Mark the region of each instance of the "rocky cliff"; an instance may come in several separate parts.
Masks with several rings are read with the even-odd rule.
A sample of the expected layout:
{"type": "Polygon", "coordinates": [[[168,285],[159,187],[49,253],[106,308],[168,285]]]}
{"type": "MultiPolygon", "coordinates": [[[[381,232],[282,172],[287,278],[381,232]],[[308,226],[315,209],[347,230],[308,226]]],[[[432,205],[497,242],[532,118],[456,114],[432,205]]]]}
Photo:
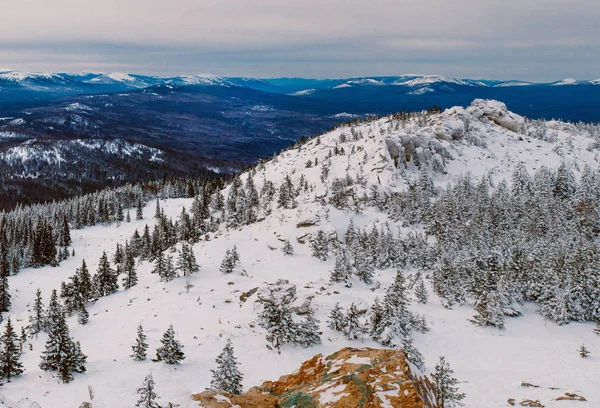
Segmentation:
{"type": "Polygon", "coordinates": [[[193,395],[193,399],[200,402],[200,407],[209,408],[292,408],[309,408],[317,407],[340,408],[358,407],[365,408],[435,408],[431,382],[406,360],[404,353],[399,350],[360,348],[345,348],[326,357],[319,354],[304,362],[298,371],[272,382],[265,382],[261,386],[252,388],[247,393],[240,395],[231,395],[208,391],[193,395]]]}

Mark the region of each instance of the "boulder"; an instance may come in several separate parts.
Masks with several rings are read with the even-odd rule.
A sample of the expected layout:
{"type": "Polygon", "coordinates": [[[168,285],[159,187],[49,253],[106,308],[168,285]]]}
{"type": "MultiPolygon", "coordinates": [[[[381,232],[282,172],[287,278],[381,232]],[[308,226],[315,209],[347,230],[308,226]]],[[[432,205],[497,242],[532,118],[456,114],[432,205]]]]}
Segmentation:
{"type": "Polygon", "coordinates": [[[298,371],[272,382],[265,382],[261,386],[252,388],[247,393],[238,396],[208,391],[191,396],[205,408],[264,408],[287,407],[303,408],[314,407],[343,408],[351,407],[374,408],[436,408],[432,385],[428,379],[406,360],[405,354],[400,350],[361,348],[345,348],[326,357],[319,354],[304,362],[298,371]]]}
{"type": "Polygon", "coordinates": [[[506,129],[517,132],[524,126],[524,118],[521,116],[508,110],[505,104],[499,101],[491,100],[475,99],[467,109],[467,112],[477,119],[487,119],[506,129]]]}

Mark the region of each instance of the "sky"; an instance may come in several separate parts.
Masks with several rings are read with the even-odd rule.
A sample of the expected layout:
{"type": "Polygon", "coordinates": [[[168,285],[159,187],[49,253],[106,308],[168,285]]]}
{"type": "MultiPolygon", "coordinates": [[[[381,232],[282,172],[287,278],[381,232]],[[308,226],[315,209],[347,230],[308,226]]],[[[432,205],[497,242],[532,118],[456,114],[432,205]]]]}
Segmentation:
{"type": "Polygon", "coordinates": [[[356,76],[397,75],[408,73],[438,74],[465,78],[518,79],[542,82],[565,78],[600,79],[600,1],[596,0],[418,0],[226,0],[17,0],[3,3],[0,9],[0,67],[4,69],[65,72],[94,71],[114,71],[158,75],[172,75],[209,73],[225,76],[275,77],[288,76],[327,78],[356,76]]]}

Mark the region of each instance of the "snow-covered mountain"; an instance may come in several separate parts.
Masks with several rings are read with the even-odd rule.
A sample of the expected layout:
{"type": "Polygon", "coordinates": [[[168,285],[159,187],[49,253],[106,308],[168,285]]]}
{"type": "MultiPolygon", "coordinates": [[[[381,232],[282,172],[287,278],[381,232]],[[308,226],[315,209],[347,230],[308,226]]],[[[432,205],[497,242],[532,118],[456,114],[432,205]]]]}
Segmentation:
{"type": "MultiPolygon", "coordinates": [[[[166,282],[152,272],[155,262],[136,260],[139,284],[88,303],[89,323],[79,326],[76,315],[68,318],[69,327],[88,357],[86,374],[76,374],[74,382],[61,385],[53,375],[38,368],[47,335],[43,333],[30,340],[23,353],[25,373],[4,386],[2,392],[14,401],[27,398],[43,407],[77,406],[90,399],[89,386],[94,391],[93,408],[134,406],[137,388],[148,373],[152,372],[161,403],[174,402],[184,408],[198,406],[189,396],[209,388],[214,360],[230,337],[240,362],[246,388],[290,372],[317,353],[330,354],[344,347],[382,347],[368,336],[352,340],[327,325],[328,316],[336,304],[368,311],[377,299],[384,298],[399,269],[408,281],[423,277],[430,301],[421,304],[410,289],[410,312],[427,319],[429,332],[413,332],[413,345],[424,355],[424,371],[430,374],[440,355],[446,356],[460,381],[466,407],[501,407],[509,400],[539,400],[547,407],[568,406],[555,398],[570,392],[585,396],[593,407],[600,401],[597,381],[599,344],[590,321],[560,326],[538,314],[538,303],[525,302],[519,307],[522,317],[506,318],[504,329],[476,326],[470,322],[476,308],[470,300],[449,308],[432,285],[434,272],[424,259],[407,260],[404,266],[378,266],[368,284],[355,275],[337,283],[330,280],[336,251],[343,247],[351,219],[355,229],[378,234],[398,236],[405,249],[389,250],[392,257],[422,245],[422,225],[397,216],[391,194],[413,194],[428,174],[440,195],[449,187],[464,185],[464,194],[471,190],[464,175],[471,173],[473,189],[506,191],[503,180],[512,185],[514,171],[524,169],[531,174],[566,168],[577,179],[590,168],[598,170],[600,131],[599,126],[527,120],[497,101],[475,100],[470,106],[410,114],[401,114],[345,125],[286,150],[241,175],[238,180],[207,199],[211,218],[203,219],[202,235],[192,248],[201,271],[166,282]],[[320,322],[321,344],[308,347],[282,345],[280,353],[269,349],[258,315],[263,309],[260,298],[270,292],[294,293],[294,319],[301,322],[309,304],[320,322]],[[148,334],[149,357],[153,357],[163,333],[172,323],[186,356],[179,366],[149,361],[135,362],[129,356],[140,321],[148,334]],[[320,234],[333,241],[330,256],[324,261],[310,255],[320,234]],[[236,247],[240,261],[228,274],[222,260],[236,247]],[[579,358],[577,348],[583,343],[592,350],[592,358],[579,358]],[[286,240],[295,248],[293,256],[281,253],[286,240]],[[250,193],[242,198],[237,194],[243,189],[250,193]],[[257,207],[246,204],[259,199],[257,207]]],[[[8,279],[12,295],[12,309],[6,313],[18,330],[28,322],[36,289],[41,287],[46,304],[52,288],[58,289],[84,261],[94,274],[103,250],[112,258],[116,244],[124,245],[137,231],[142,235],[146,224],[150,231],[160,222],[153,218],[156,202],[152,199],[144,208],[144,220],[134,220],[135,208],[124,208],[133,215],[131,221],[71,230],[73,255],[56,267],[26,268],[8,279]]],[[[168,198],[180,195],[174,186],[159,192],[159,205],[165,215],[185,225],[183,213],[198,212],[200,203],[191,198],[168,198]]],[[[409,212],[412,200],[422,200],[416,192],[396,207],[409,212]]],[[[165,256],[176,256],[183,246],[180,242],[165,251],[165,256]]]]}

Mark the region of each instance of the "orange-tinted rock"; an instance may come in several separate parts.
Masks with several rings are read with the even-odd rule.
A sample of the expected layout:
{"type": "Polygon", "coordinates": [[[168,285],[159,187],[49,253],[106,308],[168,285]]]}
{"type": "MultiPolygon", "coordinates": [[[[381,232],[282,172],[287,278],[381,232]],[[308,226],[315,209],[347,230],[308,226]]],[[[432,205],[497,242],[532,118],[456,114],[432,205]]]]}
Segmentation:
{"type": "Polygon", "coordinates": [[[252,388],[245,394],[238,396],[225,395],[209,391],[193,395],[194,400],[200,401],[200,406],[206,408],[230,408],[236,406],[243,408],[276,408],[313,408],[317,407],[338,408],[358,407],[365,408],[435,408],[431,382],[405,359],[405,355],[401,350],[360,348],[345,348],[325,358],[320,354],[303,363],[300,369],[273,382],[265,382],[262,386],[252,388]]]}

